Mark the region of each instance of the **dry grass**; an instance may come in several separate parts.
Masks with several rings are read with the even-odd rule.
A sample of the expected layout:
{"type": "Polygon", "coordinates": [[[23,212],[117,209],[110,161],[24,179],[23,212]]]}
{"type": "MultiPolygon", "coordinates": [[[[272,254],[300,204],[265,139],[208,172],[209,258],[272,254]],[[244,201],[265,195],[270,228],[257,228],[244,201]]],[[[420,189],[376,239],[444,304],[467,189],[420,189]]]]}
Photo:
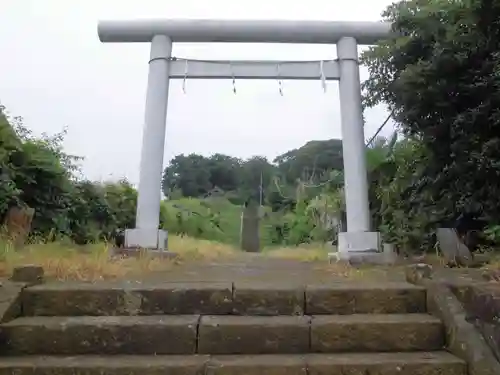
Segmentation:
{"type": "MultiPolygon", "coordinates": [[[[82,246],[78,246],[65,241],[48,243],[32,243],[27,245],[20,251],[15,251],[11,243],[4,241],[0,241],[0,277],[7,277],[11,275],[14,268],[18,266],[30,264],[39,265],[43,267],[48,278],[60,280],[82,280],[93,281],[107,279],[117,279],[129,277],[142,276],[148,273],[158,271],[166,271],[181,264],[196,261],[212,260],[235,257],[241,254],[237,248],[222,243],[177,236],[169,236],[169,247],[180,256],[174,260],[162,259],[150,256],[146,251],[136,258],[120,258],[110,259],[108,245],[104,243],[82,246]]],[[[300,247],[280,248],[265,251],[265,255],[274,258],[291,259],[301,261],[327,260],[327,248],[320,245],[315,246],[309,245],[300,247]]]]}
{"type": "MultiPolygon", "coordinates": [[[[237,248],[223,243],[171,235],[169,239],[169,248],[180,255],[174,260],[162,259],[150,256],[146,251],[136,258],[121,258],[109,259],[109,247],[104,243],[83,246],[79,246],[63,241],[46,244],[41,242],[28,244],[20,251],[15,251],[11,243],[4,241],[0,241],[0,277],[9,277],[16,266],[31,264],[42,266],[48,278],[60,280],[85,280],[92,281],[106,279],[117,279],[129,277],[142,276],[148,273],[158,271],[166,271],[179,265],[194,261],[208,261],[233,257],[237,257],[240,252],[237,248]]],[[[306,245],[298,247],[266,249],[263,254],[272,258],[290,259],[300,261],[323,261],[327,260],[328,247],[320,245],[306,245]]],[[[338,270],[339,274],[347,271],[343,269],[338,270]]]]}
{"type": "Polygon", "coordinates": [[[138,259],[125,259],[113,260],[109,259],[107,246],[103,244],[90,245],[83,248],[74,247],[61,243],[52,243],[50,244],[35,244],[29,245],[21,251],[14,251],[9,244],[4,245],[3,259],[0,263],[0,276],[7,276],[11,274],[13,269],[17,266],[29,264],[39,265],[43,267],[47,277],[62,280],[86,280],[113,279],[160,268],[167,265],[158,260],[142,257],[138,259]]]}
{"type": "Polygon", "coordinates": [[[226,257],[235,256],[239,251],[238,249],[230,245],[218,242],[191,238],[186,236],[182,237],[173,235],[169,237],[169,248],[180,255],[179,259],[182,261],[198,260],[211,260],[226,257]]]}
{"type": "Polygon", "coordinates": [[[78,246],[63,242],[56,242],[48,244],[38,243],[29,244],[20,251],[15,251],[12,245],[8,242],[0,242],[0,277],[8,277],[16,266],[31,264],[43,266],[47,277],[59,280],[85,280],[92,281],[104,279],[116,279],[143,275],[150,272],[167,270],[181,263],[196,260],[213,259],[235,254],[235,249],[227,245],[184,237],[170,236],[169,241],[170,247],[178,253],[179,257],[174,260],[162,259],[150,256],[145,252],[136,258],[120,258],[110,259],[109,254],[109,247],[103,243],[84,246],[78,246]]]}
{"type": "Polygon", "coordinates": [[[493,256],[491,261],[489,263],[486,268],[493,270],[500,270],[500,255],[497,255],[493,256]]]}
{"type": "Polygon", "coordinates": [[[265,249],[263,253],[272,258],[287,259],[310,262],[313,261],[328,261],[328,252],[332,251],[332,247],[322,244],[305,244],[297,247],[286,247],[265,249]]]}
{"type": "MultiPolygon", "coordinates": [[[[170,270],[174,267],[191,262],[221,260],[238,256],[242,253],[235,247],[217,242],[195,239],[187,237],[169,236],[169,247],[180,256],[174,260],[162,259],[150,256],[146,251],[137,258],[120,258],[110,259],[108,246],[103,243],[84,246],[77,246],[68,242],[56,242],[48,244],[38,243],[29,244],[20,251],[15,251],[10,243],[0,241],[0,277],[8,277],[16,266],[31,264],[42,265],[48,278],[60,280],[84,280],[93,281],[105,279],[114,279],[140,277],[153,272],[170,270]]],[[[377,274],[391,271],[382,267],[372,267],[354,268],[342,263],[336,263],[329,265],[327,261],[330,247],[320,244],[312,244],[296,247],[288,247],[264,249],[263,255],[270,258],[294,260],[304,262],[319,262],[314,266],[320,269],[327,270],[336,276],[354,278],[366,278],[373,274],[377,274]]],[[[441,258],[432,255],[425,257],[422,261],[438,266],[443,262],[441,258]]],[[[500,269],[500,258],[497,258],[486,267],[489,269],[500,269]]]]}

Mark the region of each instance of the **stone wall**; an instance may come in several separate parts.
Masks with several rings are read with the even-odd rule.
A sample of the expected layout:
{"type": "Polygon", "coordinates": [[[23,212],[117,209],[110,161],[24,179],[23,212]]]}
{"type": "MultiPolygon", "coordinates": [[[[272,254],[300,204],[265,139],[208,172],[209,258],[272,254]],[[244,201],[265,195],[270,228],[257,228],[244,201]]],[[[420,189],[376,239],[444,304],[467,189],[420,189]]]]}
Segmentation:
{"type": "Polygon", "coordinates": [[[455,288],[455,293],[462,303],[467,313],[467,320],[475,326],[482,334],[498,361],[500,361],[500,283],[496,282],[491,282],[464,286],[459,288],[455,288]]]}

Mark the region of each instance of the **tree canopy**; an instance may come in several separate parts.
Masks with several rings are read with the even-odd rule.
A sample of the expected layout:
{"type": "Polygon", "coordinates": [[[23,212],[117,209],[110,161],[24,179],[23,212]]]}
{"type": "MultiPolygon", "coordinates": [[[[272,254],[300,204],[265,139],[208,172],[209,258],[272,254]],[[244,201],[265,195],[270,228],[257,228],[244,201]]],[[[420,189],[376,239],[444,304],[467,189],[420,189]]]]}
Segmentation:
{"type": "Polygon", "coordinates": [[[226,192],[230,192],[235,202],[241,203],[248,199],[258,199],[261,185],[264,190],[263,195],[271,194],[272,191],[276,192],[276,184],[283,185],[285,190],[302,178],[314,183],[328,180],[330,171],[334,170],[343,171],[342,152],[342,141],[337,139],[307,142],[304,146],[287,152],[275,158],[272,163],[262,156],[256,156],[243,160],[226,155],[218,154],[206,157],[197,154],[179,155],[173,158],[165,170],[162,185],[165,196],[177,196],[176,192],[182,196],[189,197],[204,197],[216,188],[226,192]]]}
{"type": "Polygon", "coordinates": [[[364,83],[366,103],[369,107],[383,102],[389,107],[404,134],[422,144],[423,151],[413,163],[422,164],[403,193],[402,198],[408,197],[415,205],[422,204],[422,191],[428,195],[427,203],[434,202],[434,209],[448,215],[466,210],[481,210],[489,217],[498,217],[500,206],[496,203],[500,192],[500,36],[500,2],[485,0],[413,0],[394,3],[382,14],[384,19],[392,23],[393,36],[364,53],[363,62],[369,68],[370,78],[364,83]]]}

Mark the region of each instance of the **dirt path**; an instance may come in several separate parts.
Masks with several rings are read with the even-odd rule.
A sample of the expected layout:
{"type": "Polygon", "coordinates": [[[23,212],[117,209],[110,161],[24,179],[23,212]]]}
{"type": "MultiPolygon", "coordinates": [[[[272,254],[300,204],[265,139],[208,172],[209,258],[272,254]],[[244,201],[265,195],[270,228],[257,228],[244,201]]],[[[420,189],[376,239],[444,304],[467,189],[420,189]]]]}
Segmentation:
{"type": "MultiPolygon", "coordinates": [[[[344,282],[351,281],[363,281],[398,282],[405,281],[405,265],[385,266],[364,266],[356,268],[334,263],[330,265],[323,261],[309,262],[297,260],[269,258],[261,254],[254,254],[242,253],[232,257],[228,257],[210,261],[205,260],[199,261],[192,261],[176,265],[167,271],[153,272],[144,276],[144,280],[172,282],[173,281],[187,282],[210,281],[243,281],[269,283],[283,283],[300,285],[344,282]]],[[[477,269],[453,269],[445,268],[435,265],[434,270],[434,278],[443,281],[457,281],[461,282],[484,281],[481,276],[483,270],[477,269]]]]}
{"type": "Polygon", "coordinates": [[[366,278],[384,281],[404,281],[404,273],[402,267],[390,269],[386,267],[367,267],[356,269],[338,264],[329,265],[323,261],[313,262],[285,259],[273,259],[260,254],[243,254],[233,257],[227,257],[209,261],[192,261],[177,265],[166,271],[154,272],[144,276],[144,280],[165,281],[195,282],[214,281],[243,281],[269,283],[306,284],[318,284],[336,282],[344,282],[348,279],[362,280],[366,278]]]}

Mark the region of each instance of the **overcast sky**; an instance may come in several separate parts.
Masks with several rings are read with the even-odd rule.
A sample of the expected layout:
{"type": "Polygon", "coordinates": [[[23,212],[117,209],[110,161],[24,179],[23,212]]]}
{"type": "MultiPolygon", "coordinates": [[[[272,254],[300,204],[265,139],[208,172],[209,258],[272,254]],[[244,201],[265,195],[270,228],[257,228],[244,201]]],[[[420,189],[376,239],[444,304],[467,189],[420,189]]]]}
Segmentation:
{"type": "MultiPolygon", "coordinates": [[[[57,133],[66,126],[68,130],[65,146],[70,153],[84,156],[83,171],[88,178],[105,180],[125,177],[137,184],[149,53],[149,44],[101,44],[97,36],[98,19],[171,18],[334,20],[380,20],[380,14],[391,1],[385,0],[351,0],[347,1],[315,0],[302,1],[228,0],[103,0],[99,1],[71,0],[2,0],[0,15],[0,101],[12,115],[24,117],[25,124],[36,133],[57,133]]],[[[182,92],[182,81],[172,81],[170,91],[164,164],[177,154],[194,152],[209,155],[217,152],[245,158],[254,155],[265,155],[269,159],[312,140],[341,138],[337,82],[330,82],[325,94],[319,81],[304,82],[286,81],[283,85],[284,96],[279,96],[278,83],[274,81],[236,81],[237,95],[233,94],[230,81],[192,81],[187,81],[187,94],[182,92]]],[[[207,59],[242,59],[299,60],[330,59],[336,57],[335,46],[254,44],[183,44],[174,46],[173,56],[207,59]]],[[[365,137],[369,138],[388,115],[384,108],[375,108],[366,112],[365,137]]],[[[382,134],[388,135],[392,129],[388,125],[382,134]]],[[[367,71],[362,69],[362,79],[367,78],[367,71]]]]}

